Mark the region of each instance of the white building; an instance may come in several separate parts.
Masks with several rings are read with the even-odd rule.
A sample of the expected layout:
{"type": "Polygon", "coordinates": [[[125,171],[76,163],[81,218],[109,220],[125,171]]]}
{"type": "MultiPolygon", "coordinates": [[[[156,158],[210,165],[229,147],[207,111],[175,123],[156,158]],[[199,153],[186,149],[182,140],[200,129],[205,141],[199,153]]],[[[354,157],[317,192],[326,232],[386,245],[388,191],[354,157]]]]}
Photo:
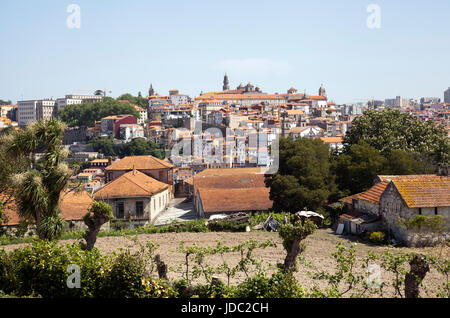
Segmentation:
{"type": "Polygon", "coordinates": [[[54,114],[55,110],[55,105],[56,101],[53,99],[44,99],[42,100],[36,100],[18,101],[18,120],[19,126],[25,126],[32,122],[42,119],[47,119],[51,118],[54,114]]]}
{"type": "Polygon", "coordinates": [[[144,138],[144,129],[141,125],[137,124],[121,124],[120,127],[120,138],[127,142],[130,141],[135,138],[144,138]]]}
{"type": "Polygon", "coordinates": [[[188,104],[189,102],[189,97],[188,95],[178,94],[173,94],[171,95],[170,96],[171,104],[175,106],[177,106],[181,104],[188,104]]]}
{"type": "Polygon", "coordinates": [[[79,104],[87,102],[99,102],[102,100],[102,96],[92,95],[82,95],[68,94],[70,95],[65,95],[65,97],[56,99],[56,104],[58,113],[61,109],[63,109],[69,105],[75,104],[79,104]]]}
{"type": "Polygon", "coordinates": [[[148,117],[148,113],[146,109],[140,107],[135,105],[134,108],[135,106],[136,112],[137,110],[140,116],[137,120],[138,125],[139,124],[143,124],[147,121],[148,117]]]}
{"type": "Polygon", "coordinates": [[[56,101],[53,99],[46,99],[42,100],[38,100],[36,104],[36,120],[40,120],[42,119],[47,120],[56,115],[55,104],[56,106],[56,101]]]}
{"type": "Polygon", "coordinates": [[[18,101],[18,122],[19,126],[25,126],[32,122],[36,121],[36,108],[37,100],[28,100],[26,101],[18,101]]]}

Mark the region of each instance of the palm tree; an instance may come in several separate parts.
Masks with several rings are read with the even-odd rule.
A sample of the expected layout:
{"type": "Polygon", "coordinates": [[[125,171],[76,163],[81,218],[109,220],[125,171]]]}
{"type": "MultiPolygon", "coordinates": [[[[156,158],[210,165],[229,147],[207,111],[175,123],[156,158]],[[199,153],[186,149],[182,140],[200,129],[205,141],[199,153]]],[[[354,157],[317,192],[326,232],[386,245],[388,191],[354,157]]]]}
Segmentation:
{"type": "Polygon", "coordinates": [[[50,240],[59,238],[64,229],[65,222],[60,217],[59,205],[61,192],[65,189],[72,172],[63,161],[68,156],[62,145],[63,136],[65,125],[57,119],[52,118],[48,120],[42,120],[16,132],[7,148],[8,155],[14,160],[19,156],[27,158],[26,168],[24,172],[12,176],[12,183],[14,187],[14,196],[19,209],[19,215],[26,220],[35,221],[39,238],[50,240]],[[38,161],[35,156],[38,149],[43,149],[43,156],[38,161]]]}

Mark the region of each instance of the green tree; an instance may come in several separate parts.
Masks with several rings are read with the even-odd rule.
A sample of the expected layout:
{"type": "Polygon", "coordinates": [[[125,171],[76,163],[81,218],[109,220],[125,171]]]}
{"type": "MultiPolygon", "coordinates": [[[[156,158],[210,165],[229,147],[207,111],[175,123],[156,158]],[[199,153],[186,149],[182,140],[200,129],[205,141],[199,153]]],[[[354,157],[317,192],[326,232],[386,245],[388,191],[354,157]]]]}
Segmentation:
{"type": "Polygon", "coordinates": [[[340,191],[341,197],[347,195],[361,192],[369,189],[372,185],[377,175],[398,175],[419,174],[434,173],[434,167],[430,162],[416,154],[408,151],[395,149],[386,155],[383,155],[380,151],[363,141],[359,141],[358,143],[351,146],[348,151],[333,158],[332,165],[332,171],[335,176],[335,180],[340,191]]]}
{"type": "Polygon", "coordinates": [[[270,187],[270,199],[274,201],[273,209],[278,212],[282,211],[295,212],[306,207],[309,209],[317,209],[322,206],[330,195],[335,189],[335,185],[330,170],[330,164],[329,160],[330,152],[329,147],[320,140],[316,140],[304,138],[300,138],[295,141],[290,138],[281,138],[279,146],[279,169],[277,173],[273,175],[267,175],[265,180],[266,186],[270,187]]]}
{"type": "Polygon", "coordinates": [[[388,155],[393,149],[403,150],[424,155],[432,159],[435,164],[449,165],[450,161],[450,142],[447,133],[443,127],[435,124],[432,120],[424,121],[415,115],[407,113],[401,113],[399,110],[387,109],[382,111],[368,110],[361,116],[355,119],[352,123],[352,127],[344,138],[344,143],[345,147],[344,152],[348,152],[353,145],[363,141],[378,150],[384,155],[388,155]]]}
{"type": "Polygon", "coordinates": [[[116,99],[119,100],[126,100],[133,104],[143,108],[146,108],[147,104],[146,99],[142,97],[141,93],[139,92],[137,97],[136,97],[129,93],[123,94],[116,99]]]}
{"type": "Polygon", "coordinates": [[[148,141],[142,138],[136,138],[127,143],[117,145],[116,152],[120,157],[131,156],[147,155],[151,155],[161,159],[165,158],[165,152],[163,148],[157,145],[151,141],[148,141]]]}
{"type": "Polygon", "coordinates": [[[387,163],[386,158],[382,155],[380,151],[362,141],[359,142],[359,143],[352,145],[347,153],[339,155],[333,163],[332,168],[333,173],[336,177],[336,182],[343,195],[347,195],[364,191],[371,187],[377,175],[382,174],[383,170],[387,163]]]}
{"type": "Polygon", "coordinates": [[[383,174],[388,175],[400,175],[423,174],[431,174],[435,172],[435,168],[433,164],[425,158],[419,154],[417,154],[407,151],[402,150],[394,149],[386,156],[387,161],[384,169],[383,174]]]}
{"type": "Polygon", "coordinates": [[[94,151],[104,154],[106,156],[115,156],[117,155],[116,150],[116,148],[113,137],[93,137],[88,143],[93,147],[94,151]]]}
{"type": "Polygon", "coordinates": [[[151,155],[161,159],[165,158],[165,150],[161,147],[151,141],[148,141],[142,138],[136,138],[127,143],[114,143],[114,139],[111,137],[95,137],[89,141],[95,151],[102,153],[106,156],[118,156],[122,158],[128,156],[151,155]]]}
{"type": "Polygon", "coordinates": [[[23,173],[13,175],[11,179],[14,189],[14,195],[20,217],[24,219],[36,222],[38,236],[42,239],[52,240],[58,238],[64,230],[65,221],[60,218],[59,204],[61,192],[66,186],[72,172],[63,161],[68,156],[62,145],[63,134],[65,127],[63,123],[53,118],[49,120],[36,122],[14,133],[7,149],[10,160],[15,160],[16,156],[29,158],[24,164],[25,169],[23,173]],[[35,161],[35,155],[39,146],[43,148],[43,155],[41,159],[35,161]]]}
{"type": "Polygon", "coordinates": [[[114,115],[129,114],[139,118],[139,112],[131,105],[127,103],[122,103],[110,97],[104,97],[101,102],[75,104],[69,105],[59,112],[60,119],[71,127],[78,126],[82,126],[93,127],[97,121],[106,116],[114,115]]]}

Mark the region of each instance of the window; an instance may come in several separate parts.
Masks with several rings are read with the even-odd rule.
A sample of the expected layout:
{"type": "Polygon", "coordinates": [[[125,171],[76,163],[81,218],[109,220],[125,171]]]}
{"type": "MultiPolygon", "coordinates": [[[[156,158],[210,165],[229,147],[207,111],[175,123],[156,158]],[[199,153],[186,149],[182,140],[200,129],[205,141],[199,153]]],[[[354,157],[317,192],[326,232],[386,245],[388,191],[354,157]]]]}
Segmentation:
{"type": "Polygon", "coordinates": [[[422,215],[422,208],[419,208],[419,215],[422,215]]]}
{"type": "Polygon", "coordinates": [[[438,207],[435,207],[435,215],[438,215],[438,207]]]}
{"type": "Polygon", "coordinates": [[[136,201],[136,217],[141,218],[143,217],[144,213],[143,201],[136,201]]]}
{"type": "Polygon", "coordinates": [[[117,202],[116,207],[116,218],[120,219],[124,218],[124,202],[117,202]]]}

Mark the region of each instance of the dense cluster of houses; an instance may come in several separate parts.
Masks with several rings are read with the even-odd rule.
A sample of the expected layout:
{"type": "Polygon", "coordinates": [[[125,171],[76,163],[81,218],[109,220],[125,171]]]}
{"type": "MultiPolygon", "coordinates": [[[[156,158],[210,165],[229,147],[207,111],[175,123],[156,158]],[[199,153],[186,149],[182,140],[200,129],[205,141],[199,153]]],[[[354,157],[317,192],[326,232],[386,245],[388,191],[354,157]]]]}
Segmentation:
{"type": "MultiPolygon", "coordinates": [[[[221,168],[205,168],[195,171],[186,171],[176,167],[167,160],[163,160],[150,156],[131,156],[109,163],[105,166],[91,167],[76,177],[80,180],[91,173],[102,179],[101,186],[89,192],[85,191],[78,192],[70,188],[61,193],[60,207],[62,216],[67,222],[68,229],[84,228],[82,218],[94,200],[104,201],[112,207],[114,218],[112,225],[118,222],[137,225],[151,225],[164,212],[174,197],[188,197],[198,218],[208,218],[217,214],[265,212],[271,211],[273,204],[269,196],[270,189],[264,185],[264,175],[267,171],[267,167],[221,168]]],[[[366,191],[339,200],[344,204],[344,213],[338,216],[335,227],[340,228],[340,233],[359,235],[364,232],[383,231],[389,234],[391,238],[411,246],[429,245],[443,239],[450,239],[449,225],[450,209],[450,179],[448,172],[441,175],[378,176],[371,188],[366,191]],[[408,228],[399,220],[408,220],[417,215],[430,216],[440,215],[444,217],[443,231],[439,233],[433,230],[408,228]]],[[[17,209],[12,198],[3,209],[8,219],[6,226],[13,229],[19,225],[17,209]]],[[[87,177],[84,182],[94,182],[87,177]]],[[[104,228],[110,228],[109,223],[104,228]]]]}
{"type": "MultiPolygon", "coordinates": [[[[176,196],[192,198],[192,207],[199,218],[208,218],[213,215],[240,212],[263,212],[271,210],[273,204],[264,183],[264,174],[274,161],[270,151],[279,136],[296,138],[312,138],[321,140],[333,149],[341,150],[343,137],[351,127],[352,121],[367,108],[383,109],[391,106],[405,112],[415,113],[424,120],[431,119],[442,125],[450,132],[449,103],[434,99],[428,99],[416,104],[398,97],[394,100],[374,101],[365,104],[339,105],[328,99],[324,85],[320,86],[317,95],[302,93],[292,88],[281,94],[269,94],[249,83],[230,90],[228,77],[224,76],[223,91],[201,93],[195,100],[175,90],[170,90],[168,96],[157,95],[151,85],[147,98],[147,109],[131,104],[139,114],[139,118],[128,114],[106,116],[95,122],[94,127],[76,127],[65,130],[64,144],[72,154],[70,160],[85,163],[87,167],[71,178],[71,183],[81,183],[86,192],[66,191],[61,196],[61,212],[71,228],[83,227],[82,217],[95,199],[107,202],[113,209],[114,221],[133,222],[139,225],[153,224],[176,196]],[[134,156],[122,158],[105,158],[85,143],[94,136],[109,136],[122,142],[128,142],[136,138],[147,139],[168,150],[166,159],[162,160],[151,156],[134,156]]],[[[341,199],[346,212],[338,217],[336,225],[341,233],[357,234],[381,229],[397,240],[414,246],[437,240],[435,236],[428,233],[414,231],[399,225],[398,218],[408,219],[415,215],[441,215],[449,218],[450,210],[448,172],[445,176],[428,175],[414,176],[379,176],[370,190],[341,199]]],[[[67,105],[99,100],[102,97],[86,95],[68,95],[55,101],[24,101],[14,105],[0,105],[0,129],[9,126],[17,126],[17,121],[24,123],[37,119],[37,115],[53,116],[67,105]]],[[[8,218],[7,227],[16,227],[19,222],[14,200],[9,200],[4,210],[8,218]]],[[[441,236],[448,237],[448,232],[444,232],[441,236]]]]}

